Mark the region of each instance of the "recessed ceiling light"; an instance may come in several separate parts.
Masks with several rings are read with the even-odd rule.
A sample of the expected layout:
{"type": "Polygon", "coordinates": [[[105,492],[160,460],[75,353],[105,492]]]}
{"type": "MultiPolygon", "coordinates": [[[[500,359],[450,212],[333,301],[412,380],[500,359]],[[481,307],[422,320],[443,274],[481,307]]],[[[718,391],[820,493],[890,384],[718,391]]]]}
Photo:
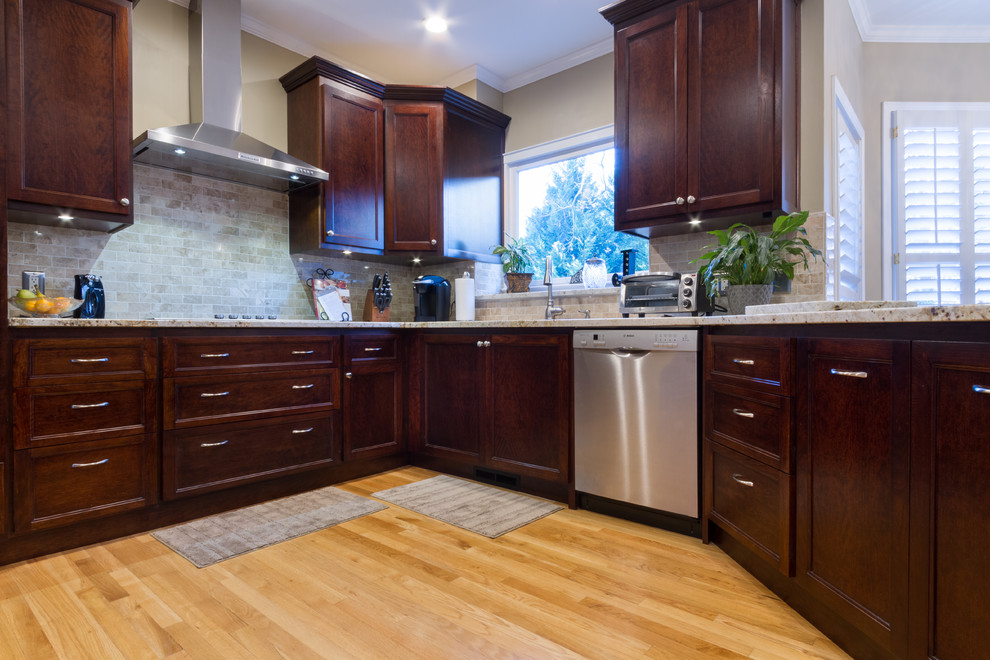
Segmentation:
{"type": "Polygon", "coordinates": [[[431,33],[442,33],[447,31],[448,27],[447,21],[441,17],[437,16],[433,16],[424,20],[424,28],[431,33]]]}

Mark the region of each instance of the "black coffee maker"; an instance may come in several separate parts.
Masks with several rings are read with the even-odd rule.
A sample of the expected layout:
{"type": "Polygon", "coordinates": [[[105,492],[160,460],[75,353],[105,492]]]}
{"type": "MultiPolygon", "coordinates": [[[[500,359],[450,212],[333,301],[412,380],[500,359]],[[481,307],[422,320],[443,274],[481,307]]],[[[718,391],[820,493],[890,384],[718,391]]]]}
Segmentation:
{"type": "Polygon", "coordinates": [[[450,314],[450,284],[444,277],[429,275],[425,275],[413,280],[415,321],[448,321],[450,314]]]}
{"type": "Polygon", "coordinates": [[[91,274],[76,274],[75,279],[74,298],[83,301],[82,305],[72,312],[75,318],[91,318],[100,319],[105,318],[105,293],[100,276],[91,274]]]}

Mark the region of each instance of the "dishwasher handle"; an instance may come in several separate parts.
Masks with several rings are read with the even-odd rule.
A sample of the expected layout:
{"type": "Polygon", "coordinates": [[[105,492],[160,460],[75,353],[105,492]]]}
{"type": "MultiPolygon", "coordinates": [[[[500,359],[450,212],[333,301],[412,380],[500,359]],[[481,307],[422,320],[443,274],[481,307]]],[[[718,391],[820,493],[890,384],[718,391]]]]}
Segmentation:
{"type": "Polygon", "coordinates": [[[608,349],[611,354],[621,358],[636,359],[644,357],[650,353],[651,351],[639,349],[635,349],[622,347],[620,348],[608,349]]]}

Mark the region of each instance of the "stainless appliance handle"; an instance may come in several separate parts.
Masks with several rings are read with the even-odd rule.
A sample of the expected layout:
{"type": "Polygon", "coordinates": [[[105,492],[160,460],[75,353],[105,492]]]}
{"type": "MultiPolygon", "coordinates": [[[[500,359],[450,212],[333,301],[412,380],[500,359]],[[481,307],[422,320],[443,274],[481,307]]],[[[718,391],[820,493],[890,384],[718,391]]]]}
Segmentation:
{"type": "Polygon", "coordinates": [[[636,359],[644,357],[650,354],[651,351],[626,348],[618,348],[609,350],[611,354],[621,358],[636,359]]]}

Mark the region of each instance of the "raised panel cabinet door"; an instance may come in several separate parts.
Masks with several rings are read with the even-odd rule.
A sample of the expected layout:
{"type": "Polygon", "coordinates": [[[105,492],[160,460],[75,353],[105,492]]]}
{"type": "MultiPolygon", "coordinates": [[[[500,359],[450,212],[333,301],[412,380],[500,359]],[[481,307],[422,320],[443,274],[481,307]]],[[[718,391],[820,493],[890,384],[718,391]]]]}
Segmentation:
{"type": "Polygon", "coordinates": [[[572,418],[571,374],[568,336],[559,335],[494,335],[491,341],[490,353],[493,420],[488,462],[491,467],[513,473],[518,473],[564,483],[568,481],[572,418]]]}
{"type": "Polygon", "coordinates": [[[350,368],[345,372],[342,387],[343,394],[344,428],[343,452],[344,460],[350,460],[396,454],[404,451],[402,378],[399,368],[393,364],[364,364],[350,368]]]}
{"type": "Polygon", "coordinates": [[[68,209],[79,209],[130,216],[132,207],[131,140],[130,0],[5,0],[7,45],[8,115],[8,195],[10,199],[68,209]]]}
{"type": "Polygon", "coordinates": [[[442,188],[443,184],[442,153],[442,106],[438,103],[424,103],[386,102],[385,112],[386,132],[385,175],[385,211],[386,251],[416,251],[426,253],[442,252],[442,188]]]}
{"type": "Polygon", "coordinates": [[[796,533],[796,579],[810,593],[872,639],[881,648],[903,658],[907,639],[910,382],[910,342],[860,339],[798,341],[798,363],[802,373],[798,387],[796,533]]]}
{"type": "Polygon", "coordinates": [[[483,442],[487,439],[490,426],[490,390],[486,376],[488,352],[483,344],[490,339],[486,336],[466,335],[425,335],[422,340],[422,374],[420,398],[422,415],[419,446],[421,451],[432,455],[477,463],[482,457],[483,442]]]}
{"type": "Polygon", "coordinates": [[[689,179],[685,195],[697,200],[688,207],[693,211],[745,206],[773,200],[774,177],[775,61],[774,1],[758,2],[751,0],[701,0],[698,6],[697,29],[691,31],[689,40],[690,56],[688,126],[688,165],[689,179]]]}
{"type": "Polygon", "coordinates": [[[990,344],[915,342],[913,355],[912,534],[912,584],[911,601],[912,658],[936,658],[943,660],[984,657],[990,647],[990,528],[986,521],[990,505],[990,344]]]}
{"type": "Polygon", "coordinates": [[[378,249],[384,248],[384,111],[382,101],[369,96],[350,93],[332,85],[323,85],[324,136],[322,161],[324,169],[330,173],[330,180],[324,185],[325,222],[323,243],[378,249]]]}
{"type": "Polygon", "coordinates": [[[691,25],[688,4],[664,10],[645,20],[617,31],[615,35],[616,86],[615,137],[615,223],[616,229],[641,226],[648,220],[673,216],[672,221],[680,221],[688,186],[687,171],[688,99],[687,80],[688,33],[691,25]]]}

